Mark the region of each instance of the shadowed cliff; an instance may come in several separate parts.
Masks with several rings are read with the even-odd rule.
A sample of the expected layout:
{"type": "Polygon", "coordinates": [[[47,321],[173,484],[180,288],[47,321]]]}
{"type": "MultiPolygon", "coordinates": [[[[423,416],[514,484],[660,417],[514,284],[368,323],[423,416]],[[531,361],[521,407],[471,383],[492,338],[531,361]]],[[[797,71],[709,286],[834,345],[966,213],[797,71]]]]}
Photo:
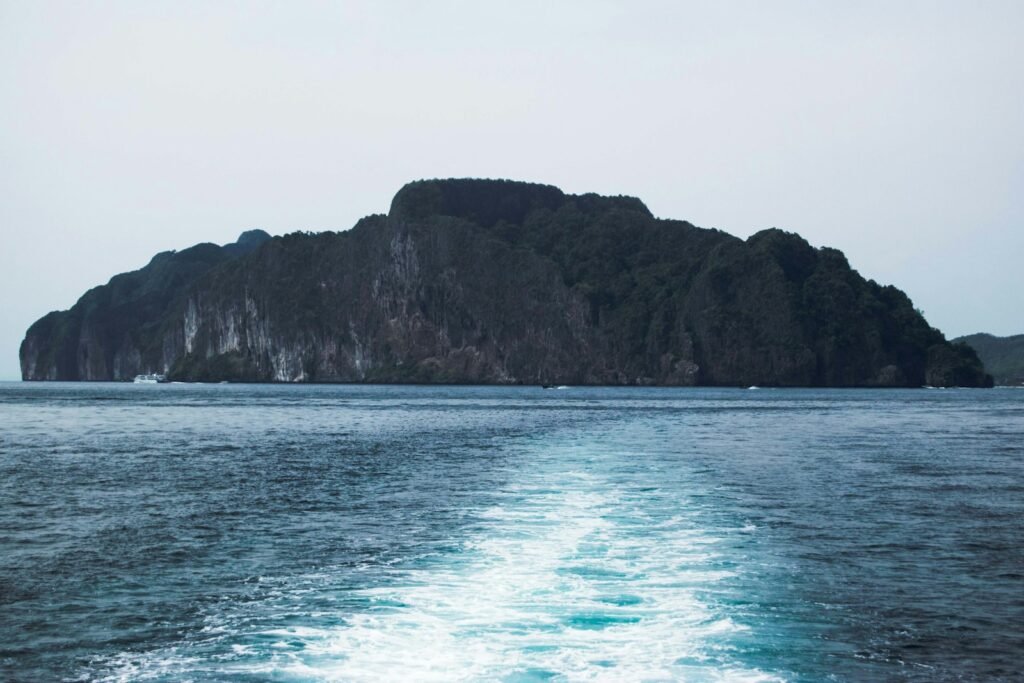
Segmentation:
{"type": "Polygon", "coordinates": [[[507,181],[447,180],[411,182],[396,194],[388,215],[368,216],[347,232],[261,237],[224,248],[207,245],[156,257],[148,266],[88,292],[70,311],[49,314],[31,327],[20,351],[24,379],[128,379],[141,372],[162,372],[183,380],[445,382],[826,386],[983,386],[991,383],[971,349],[950,344],[924,320],[901,290],[864,280],[835,249],[815,249],[798,236],[772,228],[745,240],[684,222],[655,219],[638,198],[564,194],[555,187],[507,181]]]}

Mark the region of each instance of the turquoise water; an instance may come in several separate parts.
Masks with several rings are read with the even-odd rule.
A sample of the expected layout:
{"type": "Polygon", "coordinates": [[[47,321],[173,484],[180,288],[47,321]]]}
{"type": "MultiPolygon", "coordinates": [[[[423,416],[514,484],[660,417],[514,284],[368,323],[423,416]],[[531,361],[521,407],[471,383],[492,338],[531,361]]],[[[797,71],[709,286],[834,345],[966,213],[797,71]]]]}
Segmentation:
{"type": "Polygon", "coordinates": [[[40,384],[0,383],[0,680],[191,681],[629,681],[1012,680],[1024,677],[1024,391],[893,391],[442,387],[40,384]]]}

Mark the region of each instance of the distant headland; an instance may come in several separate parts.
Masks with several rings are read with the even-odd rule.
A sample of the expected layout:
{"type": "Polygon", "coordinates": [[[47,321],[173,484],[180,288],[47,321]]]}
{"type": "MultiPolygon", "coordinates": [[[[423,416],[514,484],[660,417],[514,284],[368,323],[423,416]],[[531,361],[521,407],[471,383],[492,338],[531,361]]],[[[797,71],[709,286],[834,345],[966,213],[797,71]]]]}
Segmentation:
{"type": "Polygon", "coordinates": [[[568,194],[552,186],[502,180],[451,179],[410,182],[396,194],[387,215],[368,216],[347,232],[296,233],[277,238],[252,230],[230,245],[204,244],[155,256],[148,265],[86,292],[70,310],[49,313],[30,327],[19,351],[24,380],[128,380],[141,373],[160,373],[181,381],[224,381],[883,387],[992,385],[972,347],[951,343],[925,320],[901,290],[862,278],[836,249],[812,247],[798,235],[770,228],[743,240],[720,231],[654,217],[639,198],[568,194]]]}
{"type": "Polygon", "coordinates": [[[974,349],[986,368],[993,376],[996,383],[1003,386],[1019,386],[1024,385],[1024,334],[1002,337],[984,333],[978,333],[954,339],[954,343],[963,343],[974,349]]]}

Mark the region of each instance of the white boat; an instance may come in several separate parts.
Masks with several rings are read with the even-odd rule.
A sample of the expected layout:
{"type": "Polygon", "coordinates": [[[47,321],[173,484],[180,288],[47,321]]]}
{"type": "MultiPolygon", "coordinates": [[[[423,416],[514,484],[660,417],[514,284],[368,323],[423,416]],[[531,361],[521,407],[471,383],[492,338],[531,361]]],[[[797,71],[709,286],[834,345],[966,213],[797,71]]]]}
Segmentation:
{"type": "Polygon", "coordinates": [[[134,383],[143,384],[148,384],[165,383],[168,381],[165,375],[159,374],[141,374],[136,376],[133,381],[134,383]]]}

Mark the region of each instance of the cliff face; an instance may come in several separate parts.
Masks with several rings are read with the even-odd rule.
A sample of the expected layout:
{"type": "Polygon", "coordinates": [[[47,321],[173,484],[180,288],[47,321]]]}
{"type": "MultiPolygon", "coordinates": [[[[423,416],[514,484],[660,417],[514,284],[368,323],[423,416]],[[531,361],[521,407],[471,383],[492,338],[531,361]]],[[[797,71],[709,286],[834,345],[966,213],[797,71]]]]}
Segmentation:
{"type": "Polygon", "coordinates": [[[149,266],[87,293],[70,311],[49,314],[31,327],[20,352],[24,379],[126,379],[142,372],[164,372],[183,380],[335,381],[863,386],[984,385],[988,380],[974,354],[952,346],[917,313],[903,292],[861,279],[838,251],[813,248],[796,235],[769,229],[745,241],[683,222],[655,219],[639,200],[626,197],[570,196],[553,187],[503,181],[450,180],[414,182],[397,193],[387,216],[369,216],[344,233],[296,234],[255,242],[244,248],[204,246],[156,258],[149,266]],[[173,262],[173,277],[160,265],[173,262]]]}
{"type": "Polygon", "coordinates": [[[159,253],[143,269],[115,276],[105,285],[87,291],[70,310],[47,314],[30,327],[20,349],[22,375],[25,380],[129,380],[137,374],[163,368],[176,357],[175,332],[178,325],[166,318],[174,303],[191,284],[210,269],[251,252],[271,237],[264,232],[257,230],[244,233],[237,242],[222,247],[212,244],[200,244],[180,252],[159,253]]]}

